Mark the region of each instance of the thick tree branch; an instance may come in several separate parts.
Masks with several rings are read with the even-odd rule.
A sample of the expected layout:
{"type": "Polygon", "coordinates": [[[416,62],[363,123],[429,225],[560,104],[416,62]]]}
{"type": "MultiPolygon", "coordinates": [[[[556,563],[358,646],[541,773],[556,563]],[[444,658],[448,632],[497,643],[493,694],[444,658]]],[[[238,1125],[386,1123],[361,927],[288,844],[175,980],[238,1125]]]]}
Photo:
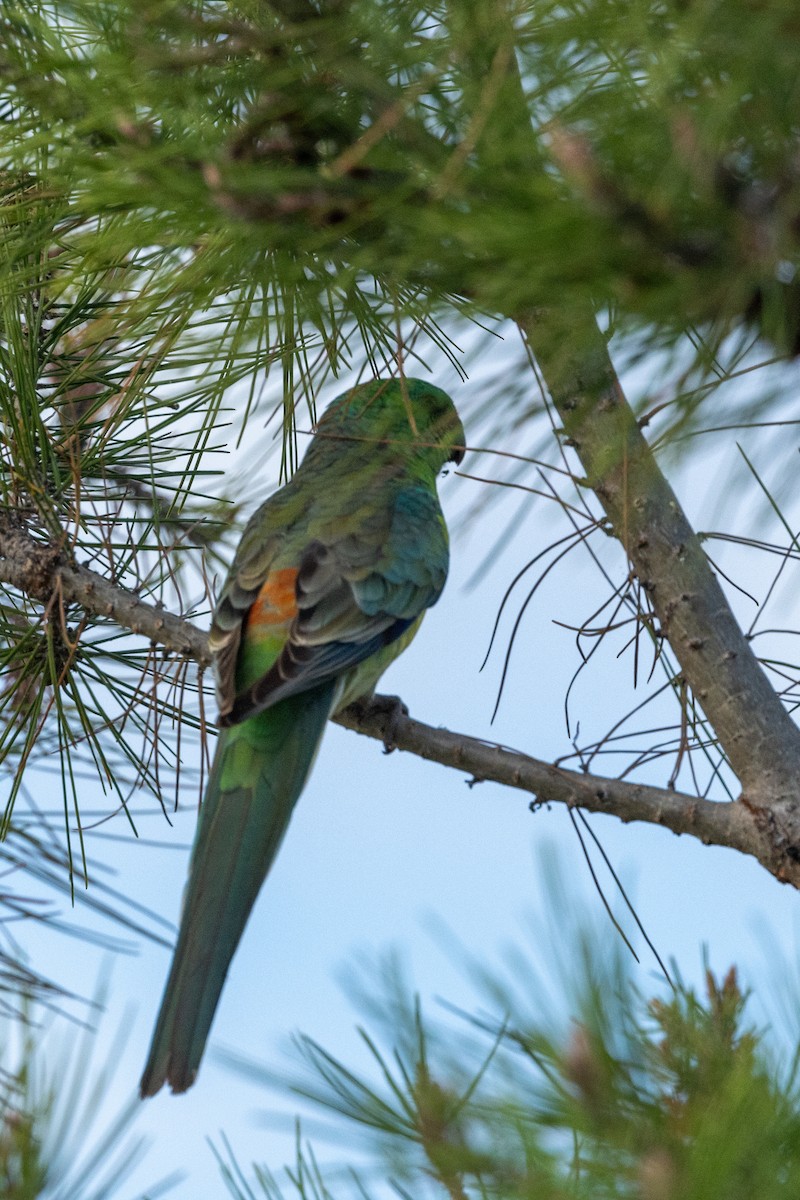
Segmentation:
{"type": "Polygon", "coordinates": [[[660,470],[617,381],[604,341],[596,326],[573,312],[568,317],[546,310],[520,322],[535,353],[570,443],[575,447],[588,478],[649,597],[685,677],[701,705],[743,787],[743,800],[770,827],[775,853],[766,863],[775,874],[785,873],[787,856],[800,858],[800,804],[797,799],[800,776],[800,733],[785,709],[739,627],[717,579],[675,495],[660,470]]]}
{"type": "MultiPolygon", "coordinates": [[[[642,821],[691,835],[707,843],[730,847],[758,858],[779,877],[800,885],[800,872],[788,851],[777,861],[774,825],[762,819],[759,811],[747,803],[716,803],[703,798],[656,787],[563,769],[505,747],[415,721],[379,697],[372,702],[353,705],[334,719],[344,727],[385,742],[390,738],[392,746],[468,774],[473,782],[492,781],[531,794],[539,804],[555,802],[616,816],[625,822],[642,821]]],[[[205,667],[211,663],[206,634],[188,621],[140,598],[87,567],[64,561],[62,555],[48,544],[36,541],[25,528],[8,517],[0,522],[0,580],[46,604],[60,595],[65,602],[78,604],[91,615],[113,619],[117,624],[205,667]]]]}

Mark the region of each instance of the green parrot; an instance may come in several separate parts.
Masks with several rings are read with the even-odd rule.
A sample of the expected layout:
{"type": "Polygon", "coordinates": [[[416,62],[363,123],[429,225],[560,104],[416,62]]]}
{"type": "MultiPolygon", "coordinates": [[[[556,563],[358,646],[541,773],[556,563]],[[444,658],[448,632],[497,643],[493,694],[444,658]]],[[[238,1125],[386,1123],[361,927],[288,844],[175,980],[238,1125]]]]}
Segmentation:
{"type": "Polygon", "coordinates": [[[154,1094],[168,1081],[174,1092],[184,1092],[194,1081],[227,972],[255,899],[276,855],[316,755],[328,718],[355,700],[370,695],[384,670],[413,639],[426,609],[439,599],[448,571],[448,536],[436,489],[436,477],[447,461],[462,461],[465,432],[449,396],[421,380],[377,380],[354,388],[334,401],[324,413],[294,478],[256,511],[246,527],[214,612],[210,641],[217,675],[220,733],[193,846],[177,944],[140,1087],[142,1098],[154,1094]]]}

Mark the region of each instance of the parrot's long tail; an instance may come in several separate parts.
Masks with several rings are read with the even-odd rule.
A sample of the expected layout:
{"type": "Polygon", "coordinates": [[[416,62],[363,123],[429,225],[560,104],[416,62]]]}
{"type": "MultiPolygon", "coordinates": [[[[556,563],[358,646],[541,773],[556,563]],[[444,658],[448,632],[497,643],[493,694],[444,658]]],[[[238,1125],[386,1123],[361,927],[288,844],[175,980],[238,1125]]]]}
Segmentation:
{"type": "Polygon", "coordinates": [[[185,892],[178,940],[140,1088],[142,1098],[156,1093],[166,1081],[175,1093],[187,1090],[195,1078],[227,971],[260,888],[277,853],[293,809],[313,763],[333,702],[335,683],[326,684],[289,698],[256,716],[221,732],[198,824],[185,892]]]}

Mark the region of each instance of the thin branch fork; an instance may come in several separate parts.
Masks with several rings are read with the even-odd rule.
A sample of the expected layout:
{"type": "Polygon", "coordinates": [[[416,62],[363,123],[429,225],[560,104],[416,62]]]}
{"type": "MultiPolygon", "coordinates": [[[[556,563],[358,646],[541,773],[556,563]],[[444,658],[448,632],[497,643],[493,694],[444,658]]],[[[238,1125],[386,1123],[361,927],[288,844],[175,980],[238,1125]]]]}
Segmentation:
{"type": "MultiPolygon", "coordinates": [[[[720,803],[671,790],[557,767],[503,746],[431,726],[407,716],[383,696],[352,706],[334,718],[340,725],[426,759],[465,773],[470,783],[495,782],[533,795],[536,804],[559,803],[617,817],[625,822],[642,821],[699,838],[705,843],[726,846],[764,859],[772,850],[771,842],[762,835],[755,813],[745,803],[720,803]]],[[[187,620],[146,601],[89,568],[63,560],[62,555],[50,545],[35,540],[26,529],[9,518],[0,521],[0,581],[46,604],[59,590],[64,602],[78,604],[90,615],[107,618],[206,669],[212,662],[206,634],[187,620]]],[[[800,886],[800,877],[788,871],[774,872],[800,886]]]]}

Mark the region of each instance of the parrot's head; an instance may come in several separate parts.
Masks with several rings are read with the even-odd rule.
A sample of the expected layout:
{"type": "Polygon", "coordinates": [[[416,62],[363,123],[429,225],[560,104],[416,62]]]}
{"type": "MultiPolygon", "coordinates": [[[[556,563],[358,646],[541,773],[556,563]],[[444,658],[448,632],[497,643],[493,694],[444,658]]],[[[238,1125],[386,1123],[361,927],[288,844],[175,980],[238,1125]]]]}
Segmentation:
{"type": "Polygon", "coordinates": [[[385,446],[391,453],[423,463],[437,472],[449,461],[461,463],[465,452],[465,435],[463,426],[450,397],[442,389],[419,379],[404,378],[400,379],[377,379],[353,388],[331,404],[318,423],[317,431],[324,436],[373,442],[377,446],[385,446]]]}

